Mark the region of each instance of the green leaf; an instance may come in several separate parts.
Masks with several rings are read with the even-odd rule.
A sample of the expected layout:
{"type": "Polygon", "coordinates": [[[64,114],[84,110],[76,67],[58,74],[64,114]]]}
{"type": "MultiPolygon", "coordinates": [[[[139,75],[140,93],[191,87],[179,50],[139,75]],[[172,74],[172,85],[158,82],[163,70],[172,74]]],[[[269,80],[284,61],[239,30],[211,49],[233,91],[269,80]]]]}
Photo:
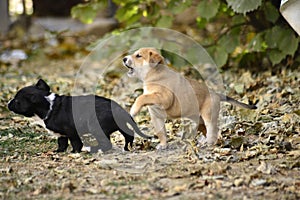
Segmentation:
{"type": "Polygon", "coordinates": [[[298,47],[299,41],[295,36],[294,32],[290,29],[284,29],[284,37],[280,40],[278,44],[278,48],[287,55],[291,55],[293,56],[296,51],[298,47]]]}
{"type": "Polygon", "coordinates": [[[279,42],[284,36],[283,30],[278,26],[274,26],[274,27],[266,31],[265,39],[268,46],[268,48],[278,48],[278,44],[279,42]]]}
{"type": "Polygon", "coordinates": [[[235,49],[240,43],[239,39],[240,35],[240,33],[241,32],[232,30],[227,34],[222,37],[218,42],[218,45],[223,47],[222,48],[228,53],[232,53],[235,49]]]}
{"type": "MultiPolygon", "coordinates": [[[[133,23],[135,18],[133,18],[139,14],[139,11],[139,7],[137,5],[133,4],[126,4],[125,6],[118,9],[115,16],[120,22],[127,22],[125,23],[129,24],[133,23]]],[[[141,13],[140,13],[141,16],[143,14],[141,13]]]]}
{"type": "Polygon", "coordinates": [[[89,4],[79,4],[71,9],[71,14],[73,18],[76,18],[83,22],[88,24],[92,23],[98,12],[102,6],[102,4],[98,3],[91,3],[89,4]]]}
{"type": "Polygon", "coordinates": [[[197,7],[198,13],[201,17],[206,18],[208,20],[213,17],[216,16],[217,13],[220,5],[220,1],[218,0],[202,0],[198,5],[197,7]]]}
{"type": "Polygon", "coordinates": [[[198,17],[197,16],[196,21],[198,28],[203,29],[205,28],[207,24],[207,20],[204,18],[198,17]]]}
{"type": "Polygon", "coordinates": [[[173,18],[171,16],[163,15],[162,15],[158,21],[157,20],[156,26],[160,27],[167,28],[171,27],[172,25],[173,18]]]}
{"type": "Polygon", "coordinates": [[[244,14],[251,11],[256,10],[262,4],[262,0],[226,0],[229,7],[231,7],[234,11],[234,12],[238,13],[242,13],[244,14]]]}
{"type": "Polygon", "coordinates": [[[240,14],[235,14],[231,19],[233,24],[237,25],[238,24],[246,23],[246,19],[245,16],[244,16],[240,14]]]}
{"type": "Polygon", "coordinates": [[[263,40],[264,33],[261,32],[261,33],[256,34],[254,38],[249,42],[248,47],[249,51],[252,52],[261,52],[265,51],[266,47],[264,39],[263,40]]]}
{"type": "Polygon", "coordinates": [[[190,0],[182,2],[177,0],[172,0],[172,1],[168,3],[168,10],[172,11],[171,12],[171,13],[176,14],[182,13],[185,10],[191,5],[191,1],[190,0]]]}
{"type": "Polygon", "coordinates": [[[127,20],[126,22],[127,26],[132,25],[132,24],[137,25],[137,23],[135,22],[137,22],[141,19],[142,15],[142,13],[138,13],[132,16],[128,19],[127,20]]]}
{"type": "Polygon", "coordinates": [[[299,42],[299,40],[291,29],[287,29],[279,26],[274,26],[274,27],[266,31],[265,38],[266,43],[269,49],[268,51],[269,55],[269,57],[273,65],[280,63],[287,55],[291,55],[293,56],[298,48],[299,42]]]}
{"type": "Polygon", "coordinates": [[[111,0],[116,4],[122,6],[124,6],[126,4],[135,4],[135,5],[139,3],[141,0],[124,0],[126,1],[122,0],[111,0]]]}
{"type": "Polygon", "coordinates": [[[299,39],[295,36],[294,32],[290,29],[283,28],[279,26],[275,26],[271,29],[267,30],[265,37],[266,42],[269,48],[276,49],[278,49],[286,55],[294,55],[298,47],[299,43],[299,39]]]}
{"type": "Polygon", "coordinates": [[[280,15],[277,8],[270,2],[266,2],[265,5],[264,13],[267,20],[273,23],[275,23],[278,19],[280,15]]]}
{"type": "Polygon", "coordinates": [[[220,67],[226,64],[228,58],[228,54],[225,49],[221,46],[214,46],[210,48],[209,47],[208,51],[213,58],[217,66],[220,67]]]}
{"type": "Polygon", "coordinates": [[[272,63],[272,65],[275,65],[279,63],[285,58],[287,54],[284,53],[279,50],[275,49],[272,49],[268,51],[269,53],[269,57],[272,63]]]}

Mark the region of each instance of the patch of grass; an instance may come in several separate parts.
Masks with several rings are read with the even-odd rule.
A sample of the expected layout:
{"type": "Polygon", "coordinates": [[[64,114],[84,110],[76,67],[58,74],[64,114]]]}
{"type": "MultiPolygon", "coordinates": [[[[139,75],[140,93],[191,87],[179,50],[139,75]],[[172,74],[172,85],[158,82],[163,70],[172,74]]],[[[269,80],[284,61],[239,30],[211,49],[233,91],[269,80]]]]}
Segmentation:
{"type": "Polygon", "coordinates": [[[113,181],[108,184],[108,185],[115,186],[113,187],[118,187],[127,185],[127,183],[125,182],[121,182],[113,181]]]}
{"type": "Polygon", "coordinates": [[[22,155],[34,155],[40,152],[42,152],[48,149],[51,150],[51,149],[55,149],[56,143],[55,139],[50,139],[47,137],[42,133],[37,133],[31,129],[29,128],[9,128],[1,131],[0,146],[0,158],[3,158],[7,156],[22,155]]]}
{"type": "Polygon", "coordinates": [[[122,200],[135,199],[137,198],[137,196],[133,194],[118,194],[118,200],[122,200]]]}

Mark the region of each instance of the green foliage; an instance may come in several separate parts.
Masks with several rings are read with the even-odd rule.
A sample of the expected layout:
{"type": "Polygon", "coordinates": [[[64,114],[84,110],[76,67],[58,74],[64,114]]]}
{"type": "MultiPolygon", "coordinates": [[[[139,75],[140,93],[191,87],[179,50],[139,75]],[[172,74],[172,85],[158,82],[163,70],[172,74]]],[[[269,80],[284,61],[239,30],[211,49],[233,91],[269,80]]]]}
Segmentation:
{"type": "Polygon", "coordinates": [[[248,12],[255,10],[262,4],[262,0],[226,0],[227,3],[229,7],[230,7],[237,13],[241,13],[246,14],[248,12]]]}
{"type": "Polygon", "coordinates": [[[280,16],[279,12],[278,11],[275,7],[276,6],[273,6],[271,2],[267,2],[265,3],[264,14],[266,18],[266,20],[270,21],[272,23],[276,23],[276,22],[280,16]]]}
{"type": "Polygon", "coordinates": [[[298,47],[299,39],[295,37],[292,30],[290,29],[286,29],[279,26],[275,26],[272,28],[267,30],[265,34],[265,40],[269,50],[269,57],[273,65],[277,64],[287,56],[289,55],[294,56],[295,53],[298,47]]]}
{"type": "Polygon", "coordinates": [[[91,23],[92,23],[97,14],[98,14],[99,10],[105,6],[106,6],[105,1],[91,1],[91,3],[87,4],[80,4],[76,6],[71,9],[71,14],[73,17],[78,19],[84,23],[90,24],[91,23]]]}
{"type": "Polygon", "coordinates": [[[215,16],[216,16],[217,13],[220,5],[220,1],[218,0],[210,0],[206,1],[202,1],[198,4],[197,8],[199,15],[199,16],[204,18],[209,19],[215,16]]]}
{"type": "Polygon", "coordinates": [[[123,1],[117,1],[115,2],[121,5],[122,5],[118,10],[115,16],[118,20],[119,22],[123,23],[132,24],[136,22],[141,18],[142,14],[140,9],[138,5],[138,1],[134,0],[130,1],[127,1],[129,2],[123,5],[123,1]]]}
{"type": "MultiPolygon", "coordinates": [[[[280,16],[279,10],[272,1],[260,0],[242,0],[238,1],[234,0],[205,0],[197,1],[187,0],[183,1],[177,0],[112,0],[118,7],[115,17],[120,23],[122,29],[135,27],[150,26],[169,28],[176,27],[177,30],[182,31],[186,33],[186,26],[178,26],[176,19],[177,16],[187,11],[186,15],[191,14],[195,18],[193,24],[189,25],[189,29],[192,29],[194,34],[189,35],[196,39],[200,34],[203,38],[197,41],[205,47],[215,61],[218,66],[245,64],[245,59],[258,57],[260,59],[252,59],[248,62],[252,64],[254,60],[257,66],[261,65],[263,58],[267,58],[272,65],[284,63],[287,57],[294,58],[295,61],[299,60],[299,38],[288,24],[280,16]],[[211,31],[209,27],[215,27],[211,31]],[[196,8],[193,10],[187,10],[191,8],[196,8]]],[[[90,22],[96,16],[95,12],[104,6],[101,0],[97,0],[72,8],[72,16],[78,18],[85,22],[90,22]]]]}
{"type": "Polygon", "coordinates": [[[172,26],[172,19],[174,18],[170,17],[172,16],[162,15],[159,20],[158,20],[156,24],[158,27],[169,28],[172,26]]]}
{"type": "Polygon", "coordinates": [[[217,66],[222,66],[226,64],[228,57],[228,53],[227,53],[225,48],[221,46],[213,45],[215,46],[213,46],[209,48],[208,47],[208,51],[212,57],[213,57],[215,62],[217,66]]]}

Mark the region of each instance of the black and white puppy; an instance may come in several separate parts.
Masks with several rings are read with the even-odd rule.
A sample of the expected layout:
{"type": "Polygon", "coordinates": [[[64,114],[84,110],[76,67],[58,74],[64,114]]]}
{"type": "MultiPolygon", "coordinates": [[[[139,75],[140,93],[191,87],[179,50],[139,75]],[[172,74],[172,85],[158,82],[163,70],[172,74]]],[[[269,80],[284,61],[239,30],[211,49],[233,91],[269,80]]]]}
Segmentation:
{"type": "Polygon", "coordinates": [[[80,152],[83,146],[83,144],[80,137],[87,133],[91,134],[96,138],[97,142],[96,146],[91,146],[91,152],[95,152],[99,150],[106,151],[112,148],[112,145],[110,141],[110,134],[116,131],[120,131],[125,138],[125,143],[124,150],[128,151],[128,145],[132,145],[134,138],[134,131],[142,137],[149,139],[152,137],[146,135],[141,132],[132,118],[119,104],[109,99],[102,97],[93,95],[81,96],[72,96],[58,95],[50,92],[50,88],[44,80],[40,79],[35,85],[25,87],[18,91],[15,97],[8,104],[9,110],[27,117],[32,117],[36,115],[44,121],[47,129],[60,134],[58,141],[58,147],[57,152],[64,152],[67,148],[69,139],[73,148],[73,152],[80,152]],[[128,127],[129,124],[131,128],[128,127]]]}

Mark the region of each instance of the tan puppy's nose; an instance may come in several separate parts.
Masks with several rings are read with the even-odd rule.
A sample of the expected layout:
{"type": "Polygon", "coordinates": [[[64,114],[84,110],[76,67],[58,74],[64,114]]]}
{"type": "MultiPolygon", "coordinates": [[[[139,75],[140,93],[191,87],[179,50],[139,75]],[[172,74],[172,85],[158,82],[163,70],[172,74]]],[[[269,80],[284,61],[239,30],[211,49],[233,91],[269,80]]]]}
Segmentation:
{"type": "Polygon", "coordinates": [[[130,58],[130,56],[126,56],[123,58],[123,62],[124,66],[129,67],[130,69],[132,62],[130,58]]]}

